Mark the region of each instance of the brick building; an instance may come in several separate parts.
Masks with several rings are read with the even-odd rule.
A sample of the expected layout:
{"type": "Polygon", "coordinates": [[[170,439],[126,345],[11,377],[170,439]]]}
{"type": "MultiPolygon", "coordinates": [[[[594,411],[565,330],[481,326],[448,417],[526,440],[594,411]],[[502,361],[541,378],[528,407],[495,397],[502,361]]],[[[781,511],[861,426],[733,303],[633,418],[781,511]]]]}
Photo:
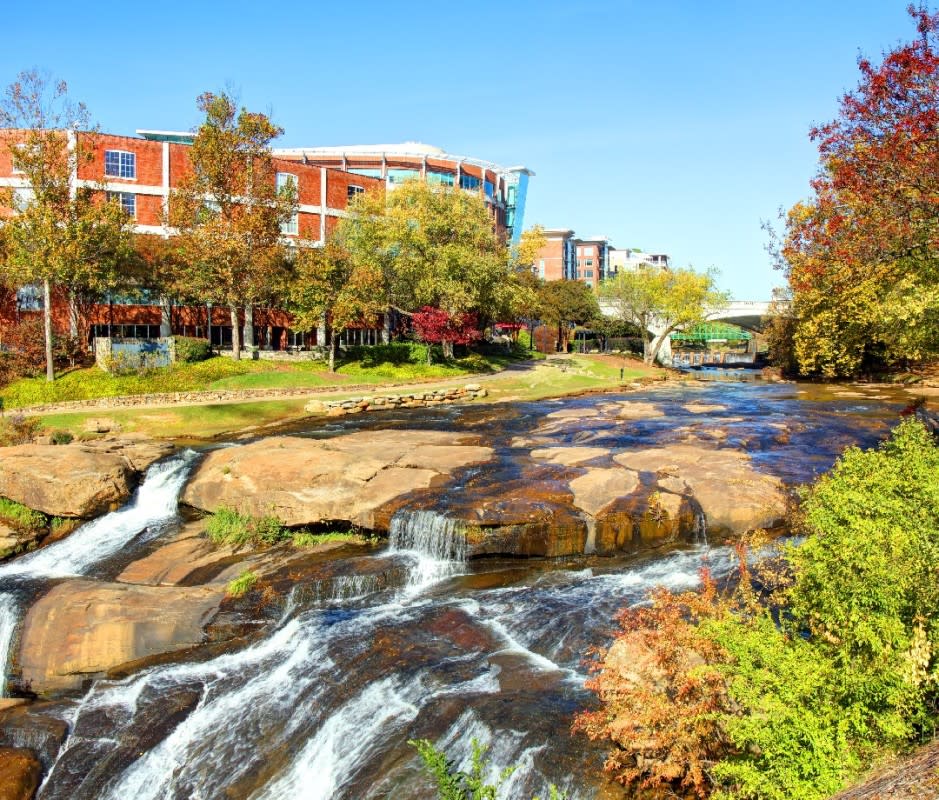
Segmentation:
{"type": "Polygon", "coordinates": [[[670,256],[663,254],[650,254],[634,249],[615,249],[608,237],[577,238],[572,229],[545,229],[544,234],[546,242],[539,252],[532,269],[538,276],[547,281],[560,280],[580,280],[596,291],[602,281],[612,278],[621,270],[635,270],[640,263],[669,268],[670,256]]]}
{"type": "MultiPolygon", "coordinates": [[[[190,172],[189,149],[195,134],[164,131],[138,130],[138,136],[63,132],[64,136],[81,138],[93,158],[79,165],[71,180],[75,187],[104,188],[110,198],[116,198],[133,220],[135,233],[169,238],[174,233],[164,222],[171,193],[190,172]]],[[[277,182],[292,181],[297,186],[298,208],[294,218],[281,228],[286,241],[308,246],[321,244],[346,211],[350,199],[362,191],[383,191],[384,183],[381,179],[318,165],[276,158],[277,182]]],[[[184,335],[208,336],[210,328],[212,341],[221,347],[231,342],[231,321],[228,309],[205,306],[174,306],[168,314],[144,287],[132,295],[113,296],[89,309],[90,335],[151,337],[172,332],[184,335]]],[[[316,344],[316,332],[291,331],[289,314],[273,309],[257,309],[255,316],[255,342],[270,349],[316,344]]],[[[0,299],[0,325],[14,321],[19,314],[41,311],[41,294],[33,287],[25,287],[0,299]]],[[[22,202],[28,202],[30,188],[13,163],[9,148],[0,146],[0,186],[11,188],[22,202]]],[[[53,319],[57,331],[64,334],[69,330],[64,298],[53,295],[53,319]]],[[[359,338],[368,341],[370,334],[362,333],[359,338]]]]}
{"type": "Polygon", "coordinates": [[[459,187],[467,191],[478,192],[491,212],[496,230],[506,241],[517,244],[522,230],[529,178],[535,174],[524,166],[505,167],[477,158],[450,154],[437,147],[418,142],[407,142],[396,144],[363,145],[307,148],[274,149],[275,157],[301,163],[323,166],[382,181],[391,189],[407,180],[419,179],[443,186],[459,187]]]}

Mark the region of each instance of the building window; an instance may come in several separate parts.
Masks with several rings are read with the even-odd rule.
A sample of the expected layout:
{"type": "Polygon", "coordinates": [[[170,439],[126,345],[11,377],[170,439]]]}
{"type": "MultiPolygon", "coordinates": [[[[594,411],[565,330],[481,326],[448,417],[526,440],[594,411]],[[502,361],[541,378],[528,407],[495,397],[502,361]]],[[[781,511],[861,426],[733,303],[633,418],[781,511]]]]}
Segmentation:
{"type": "Polygon", "coordinates": [[[347,188],[347,201],[351,203],[355,198],[364,193],[364,188],[360,186],[351,184],[347,188]]]}
{"type": "Polygon", "coordinates": [[[107,150],[105,153],[105,175],[109,177],[116,177],[126,179],[136,179],[136,154],[131,152],[112,150],[107,150]]]}
{"type": "Polygon", "coordinates": [[[22,287],[18,289],[16,297],[18,310],[23,311],[37,311],[43,309],[43,295],[41,286],[37,284],[33,284],[22,287]]]}
{"type": "Polygon", "coordinates": [[[355,174],[369,177],[382,178],[382,170],[379,168],[351,168],[346,171],[355,174]]]}
{"type": "Polygon", "coordinates": [[[585,260],[585,266],[590,267],[592,267],[594,263],[592,258],[588,258],[586,259],[585,260]]]}
{"type": "Polygon", "coordinates": [[[487,180],[484,183],[484,190],[486,197],[491,200],[494,198],[495,188],[493,182],[487,180]]]}
{"type": "Polygon", "coordinates": [[[470,175],[464,173],[460,175],[460,188],[467,190],[478,190],[480,186],[481,182],[480,178],[470,175]]]}
{"type": "Polygon", "coordinates": [[[21,212],[25,210],[34,200],[35,194],[33,188],[23,187],[13,189],[13,195],[12,202],[14,211],[21,212]]]}
{"type": "Polygon", "coordinates": [[[106,192],[106,198],[108,202],[116,201],[120,203],[122,209],[131,219],[136,219],[136,195],[132,193],[120,192],[106,192]]]}
{"type": "MultiPolygon", "coordinates": [[[[291,173],[279,172],[276,175],[276,188],[279,193],[288,186],[293,186],[295,194],[298,195],[298,180],[297,176],[291,173]]],[[[299,217],[298,213],[294,213],[288,221],[281,223],[281,233],[285,235],[298,235],[299,231],[299,217]]]]}
{"type": "Polygon", "coordinates": [[[450,173],[428,170],[426,174],[426,182],[433,185],[441,185],[451,187],[454,185],[454,175],[450,173]]]}
{"type": "Polygon", "coordinates": [[[418,170],[408,169],[402,169],[396,168],[387,170],[387,180],[389,184],[401,184],[408,180],[412,180],[420,178],[420,173],[418,170]]]}

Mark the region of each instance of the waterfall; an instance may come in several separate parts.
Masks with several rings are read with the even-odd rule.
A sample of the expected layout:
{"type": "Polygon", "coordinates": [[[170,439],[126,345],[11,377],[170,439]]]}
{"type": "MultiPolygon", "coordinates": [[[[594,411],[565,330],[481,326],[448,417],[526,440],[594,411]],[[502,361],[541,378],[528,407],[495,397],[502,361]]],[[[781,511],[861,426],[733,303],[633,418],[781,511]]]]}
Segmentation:
{"type": "Polygon", "coordinates": [[[149,539],[161,532],[167,524],[177,519],[178,497],[197,454],[190,449],[178,455],[150,466],[143,482],[129,503],[117,510],[84,524],[66,538],[0,566],[0,579],[12,577],[35,578],[65,577],[84,574],[97,563],[118,552],[131,540],[145,530],[149,539]]]}
{"type": "Polygon", "coordinates": [[[465,568],[466,552],[465,524],[432,510],[419,510],[401,509],[393,516],[389,529],[390,553],[405,553],[411,556],[415,562],[404,590],[405,595],[413,595],[435,583],[462,572],[465,568]]]}
{"type": "MultiPolygon", "coordinates": [[[[197,454],[190,449],[178,455],[151,465],[141,485],[130,502],[118,510],[105,515],[83,525],[66,538],[0,566],[0,584],[84,574],[98,563],[121,550],[126,544],[145,530],[148,537],[157,536],[167,524],[177,519],[178,496],[187,478],[197,454]]],[[[18,604],[13,594],[0,594],[0,696],[4,696],[10,647],[18,620],[18,604]]]]}
{"type": "Polygon", "coordinates": [[[421,699],[428,693],[420,681],[389,677],[375,682],[336,711],[307,743],[286,772],[266,786],[251,800],[277,800],[287,797],[297,800],[330,800],[342,786],[353,779],[372,750],[391,734],[413,720],[419,712],[421,699]]]}
{"type": "Polygon", "coordinates": [[[4,697],[6,689],[6,677],[8,665],[9,651],[18,618],[18,605],[14,596],[10,594],[0,594],[0,697],[4,697]]]}

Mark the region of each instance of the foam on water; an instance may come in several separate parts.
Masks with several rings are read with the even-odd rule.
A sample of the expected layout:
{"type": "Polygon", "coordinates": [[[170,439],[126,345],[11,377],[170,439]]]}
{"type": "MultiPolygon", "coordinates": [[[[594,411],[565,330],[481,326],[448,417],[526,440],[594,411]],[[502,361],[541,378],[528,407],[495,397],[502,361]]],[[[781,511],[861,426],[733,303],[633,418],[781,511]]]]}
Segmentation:
{"type": "Polygon", "coordinates": [[[2,593],[0,597],[0,697],[5,696],[6,686],[6,677],[8,666],[10,644],[14,635],[19,614],[16,598],[10,594],[2,593]]]}
{"type": "Polygon", "coordinates": [[[197,455],[193,450],[187,450],[175,457],[153,464],[148,470],[143,482],[129,503],[118,510],[105,515],[83,525],[66,538],[10,562],[0,568],[0,580],[13,577],[39,578],[64,577],[84,574],[95,564],[116,553],[130,541],[144,531],[151,537],[158,534],[167,524],[177,519],[178,497],[197,455]]]}

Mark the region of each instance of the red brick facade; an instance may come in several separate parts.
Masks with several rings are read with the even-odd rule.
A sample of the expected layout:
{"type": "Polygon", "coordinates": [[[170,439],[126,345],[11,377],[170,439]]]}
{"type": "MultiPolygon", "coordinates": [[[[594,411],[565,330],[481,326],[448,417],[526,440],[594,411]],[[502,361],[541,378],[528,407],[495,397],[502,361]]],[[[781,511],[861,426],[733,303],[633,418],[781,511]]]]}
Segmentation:
{"type": "MultiPolygon", "coordinates": [[[[187,134],[145,134],[141,137],[80,133],[81,143],[92,155],[91,160],[80,165],[73,179],[76,184],[96,187],[103,183],[105,191],[133,195],[135,232],[169,237],[174,232],[165,225],[165,214],[172,192],[191,171],[187,134]]],[[[366,191],[384,191],[385,181],[322,166],[275,158],[276,171],[295,175],[298,192],[297,232],[284,232],[285,239],[308,245],[320,244],[346,213],[351,185],[366,191]]],[[[97,305],[90,310],[89,325],[93,333],[102,333],[105,328],[122,335],[134,330],[129,326],[142,326],[138,334],[153,335],[161,320],[161,308],[156,305],[130,305],[111,303],[97,305]]],[[[293,333],[289,331],[290,316],[282,311],[256,309],[254,320],[259,345],[278,349],[297,343],[298,335],[306,346],[315,343],[316,332],[293,333]]],[[[184,335],[207,336],[207,308],[175,306],[171,312],[172,332],[184,335]]],[[[0,186],[25,188],[26,184],[14,169],[9,147],[0,142],[0,186]]],[[[18,306],[14,293],[0,293],[0,328],[36,310],[18,306]]],[[[221,344],[231,339],[231,319],[227,309],[214,309],[212,313],[213,340],[221,344]]],[[[68,315],[63,298],[53,296],[53,317],[56,330],[64,335],[68,329],[68,315]]],[[[0,209],[0,213],[10,214],[10,209],[0,209]]]]}

